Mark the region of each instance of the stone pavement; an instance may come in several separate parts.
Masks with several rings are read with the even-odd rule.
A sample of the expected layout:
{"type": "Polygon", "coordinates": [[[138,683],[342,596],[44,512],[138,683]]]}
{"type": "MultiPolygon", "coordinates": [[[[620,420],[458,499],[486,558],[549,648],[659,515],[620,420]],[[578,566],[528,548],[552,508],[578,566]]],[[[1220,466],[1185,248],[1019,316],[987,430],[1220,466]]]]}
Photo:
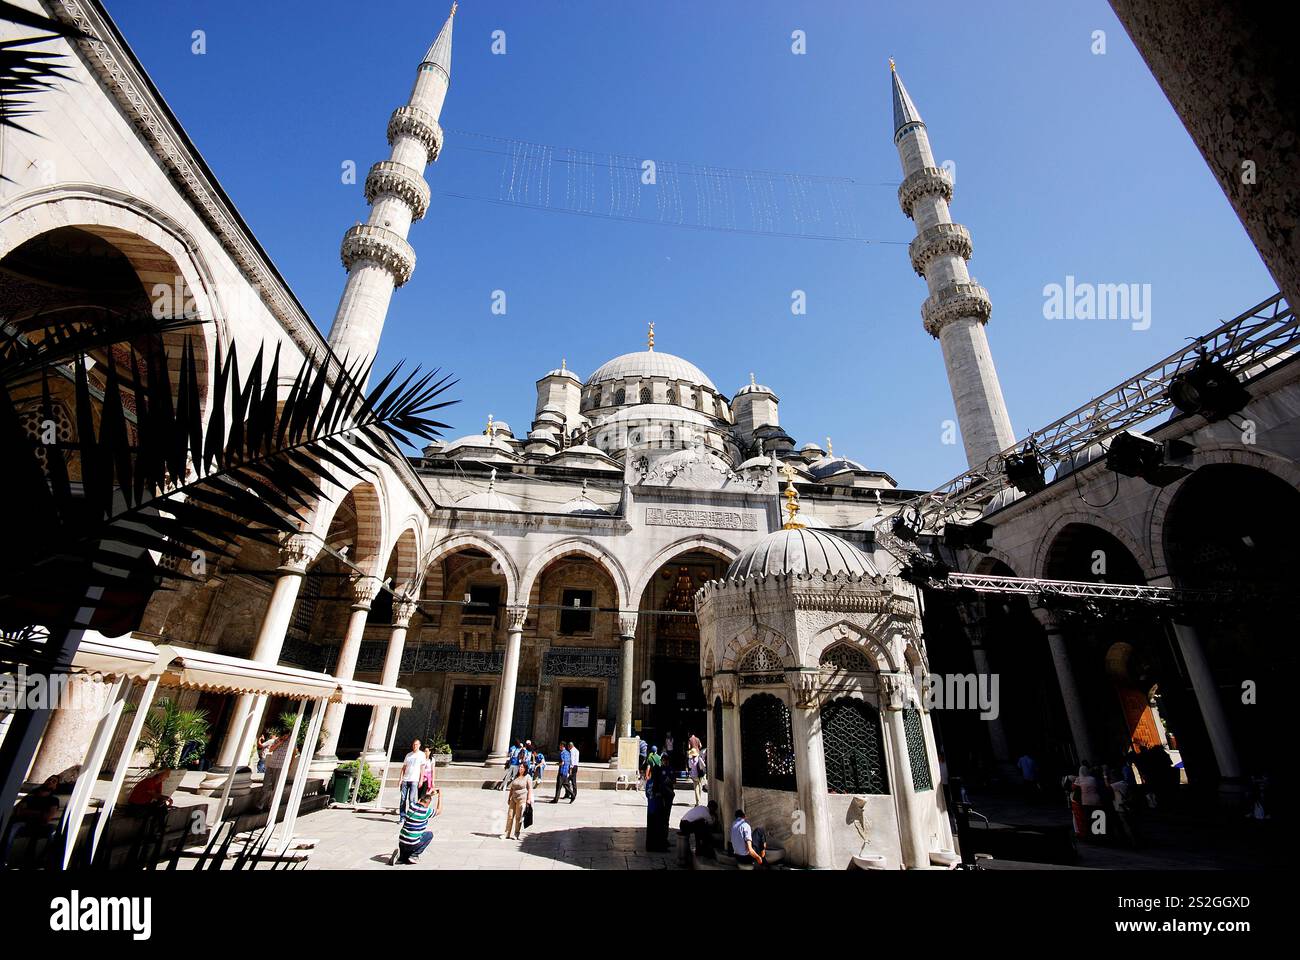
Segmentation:
{"type": "MultiPolygon", "coordinates": [[[[535,870],[572,869],[625,870],[676,868],[674,853],[647,853],[644,849],[646,806],[643,794],[636,791],[580,790],[576,801],[553,804],[544,793],[534,805],[534,823],[521,841],[498,839],[505,823],[505,795],[497,790],[449,789],[443,792],[443,813],[431,823],[435,838],[416,864],[391,868],[405,871],[446,869],[535,870]]],[[[297,834],[319,840],[308,862],[307,869],[388,869],[387,860],[397,842],[397,815],[327,809],[299,819],[297,834]]],[[[670,823],[670,842],[675,843],[677,822],[694,800],[690,791],[678,791],[670,823]]],[[[397,806],[397,790],[385,789],[382,800],[397,806]]]]}

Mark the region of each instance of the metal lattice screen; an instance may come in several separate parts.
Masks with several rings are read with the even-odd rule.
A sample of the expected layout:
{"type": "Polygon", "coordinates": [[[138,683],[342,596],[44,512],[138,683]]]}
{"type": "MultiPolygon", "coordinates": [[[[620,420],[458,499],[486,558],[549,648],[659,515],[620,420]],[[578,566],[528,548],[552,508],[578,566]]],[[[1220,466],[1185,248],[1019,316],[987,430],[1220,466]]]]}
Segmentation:
{"type": "Polygon", "coordinates": [[[721,698],[717,698],[714,702],[713,709],[713,729],[712,740],[708,749],[708,771],[711,778],[721,781],[724,775],[723,724],[723,707],[721,698]]]}
{"type": "Polygon", "coordinates": [[[860,699],[844,697],[827,702],[820,710],[824,757],[829,793],[885,794],[889,792],[887,771],[884,756],[882,728],[879,713],[875,708],[860,699]]]}
{"type": "Polygon", "coordinates": [[[742,764],[742,781],[744,786],[791,791],[796,790],[795,763],[790,711],[783,701],[771,694],[759,693],[746,699],[740,709],[742,764]]]}
{"type": "Polygon", "coordinates": [[[932,780],[925,745],[925,740],[920,711],[913,708],[903,709],[903,721],[914,790],[921,791],[932,789],[932,780]]]}

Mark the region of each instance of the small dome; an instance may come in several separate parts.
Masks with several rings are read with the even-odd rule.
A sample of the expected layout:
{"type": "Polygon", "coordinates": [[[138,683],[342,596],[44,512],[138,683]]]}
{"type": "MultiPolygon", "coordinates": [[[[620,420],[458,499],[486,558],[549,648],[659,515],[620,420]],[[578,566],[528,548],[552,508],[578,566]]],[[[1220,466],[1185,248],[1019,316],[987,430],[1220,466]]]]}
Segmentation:
{"type": "Polygon", "coordinates": [[[583,495],[572,499],[561,505],[560,512],[568,514],[591,516],[610,516],[609,512],[583,495]]]}
{"type": "Polygon", "coordinates": [[[750,383],[738,390],[735,395],[737,397],[744,395],[760,393],[775,397],[774,391],[767,386],[756,383],[750,383]]]}
{"type": "Polygon", "coordinates": [[[865,473],[866,469],[861,463],[838,456],[826,456],[809,465],[809,471],[812,477],[817,480],[846,472],[860,471],[865,473]]]}
{"type": "Polygon", "coordinates": [[[587,385],[608,381],[630,378],[659,378],[685,382],[706,387],[715,392],[716,388],[711,380],[692,363],[671,354],[647,350],[622,355],[608,361],[597,369],[586,381],[587,385]]]}
{"type": "Polygon", "coordinates": [[[770,469],[774,466],[770,457],[760,456],[756,456],[745,461],[736,468],[738,472],[743,472],[752,469],[770,469]]]}
{"type": "Polygon", "coordinates": [[[455,502],[454,507],[459,509],[519,511],[519,504],[509,498],[496,492],[490,485],[488,490],[469,495],[455,502]]]}
{"type": "Polygon", "coordinates": [[[745,578],[785,574],[842,574],[876,576],[877,572],[866,554],[851,544],[835,536],[806,528],[781,529],[767,535],[741,553],[730,565],[726,573],[726,579],[745,578]]]}
{"type": "Polygon", "coordinates": [[[581,383],[581,379],[572,371],[567,369],[567,366],[562,368],[551,370],[541,379],[548,379],[552,377],[561,377],[571,379],[581,383]]]}
{"type": "Polygon", "coordinates": [[[443,451],[448,453],[460,449],[472,449],[495,450],[509,454],[515,453],[513,447],[506,441],[496,436],[489,438],[484,432],[459,438],[446,445],[443,451]]]}

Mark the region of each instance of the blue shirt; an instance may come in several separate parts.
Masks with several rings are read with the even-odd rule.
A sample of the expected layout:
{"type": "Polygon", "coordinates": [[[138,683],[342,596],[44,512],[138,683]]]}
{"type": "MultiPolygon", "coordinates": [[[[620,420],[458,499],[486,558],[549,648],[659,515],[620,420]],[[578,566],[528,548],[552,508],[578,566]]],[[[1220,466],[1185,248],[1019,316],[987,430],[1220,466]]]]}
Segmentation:
{"type": "Polygon", "coordinates": [[[571,755],[567,748],[560,750],[559,771],[560,775],[567,775],[570,767],[571,755]]]}
{"type": "Polygon", "coordinates": [[[511,766],[518,766],[520,762],[520,755],[521,751],[518,747],[512,746],[510,749],[510,755],[509,762],[511,766]]]}
{"type": "Polygon", "coordinates": [[[731,842],[734,853],[737,857],[748,857],[748,845],[752,839],[752,828],[747,820],[739,819],[733,823],[730,833],[731,842]]]}

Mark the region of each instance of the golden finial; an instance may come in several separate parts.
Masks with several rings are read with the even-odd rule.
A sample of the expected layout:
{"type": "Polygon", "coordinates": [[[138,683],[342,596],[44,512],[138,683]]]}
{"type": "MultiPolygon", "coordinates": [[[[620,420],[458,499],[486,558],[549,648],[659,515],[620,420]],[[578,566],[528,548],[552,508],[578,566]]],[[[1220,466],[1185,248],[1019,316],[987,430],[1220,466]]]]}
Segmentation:
{"type": "Polygon", "coordinates": [[[895,61],[891,56],[889,59],[889,65],[892,72],[896,72],[895,61]]]}
{"type": "Polygon", "coordinates": [[[494,439],[494,432],[495,428],[493,415],[489,413],[487,424],[485,432],[489,440],[494,439]]]}
{"type": "Polygon", "coordinates": [[[450,17],[454,17],[458,7],[458,3],[457,0],[453,0],[453,2],[450,13],[450,17]]]}
{"type": "Polygon", "coordinates": [[[648,350],[653,353],[655,342],[655,334],[654,332],[655,322],[649,322],[648,337],[648,350]]]}
{"type": "Polygon", "coordinates": [[[827,436],[827,457],[833,457],[833,446],[831,438],[827,436]]]}
{"type": "Polygon", "coordinates": [[[798,522],[796,517],[800,508],[798,502],[798,494],[794,486],[795,472],[791,464],[787,463],[781,469],[787,483],[785,494],[787,518],[782,528],[787,530],[804,528],[803,524],[798,522]]]}

